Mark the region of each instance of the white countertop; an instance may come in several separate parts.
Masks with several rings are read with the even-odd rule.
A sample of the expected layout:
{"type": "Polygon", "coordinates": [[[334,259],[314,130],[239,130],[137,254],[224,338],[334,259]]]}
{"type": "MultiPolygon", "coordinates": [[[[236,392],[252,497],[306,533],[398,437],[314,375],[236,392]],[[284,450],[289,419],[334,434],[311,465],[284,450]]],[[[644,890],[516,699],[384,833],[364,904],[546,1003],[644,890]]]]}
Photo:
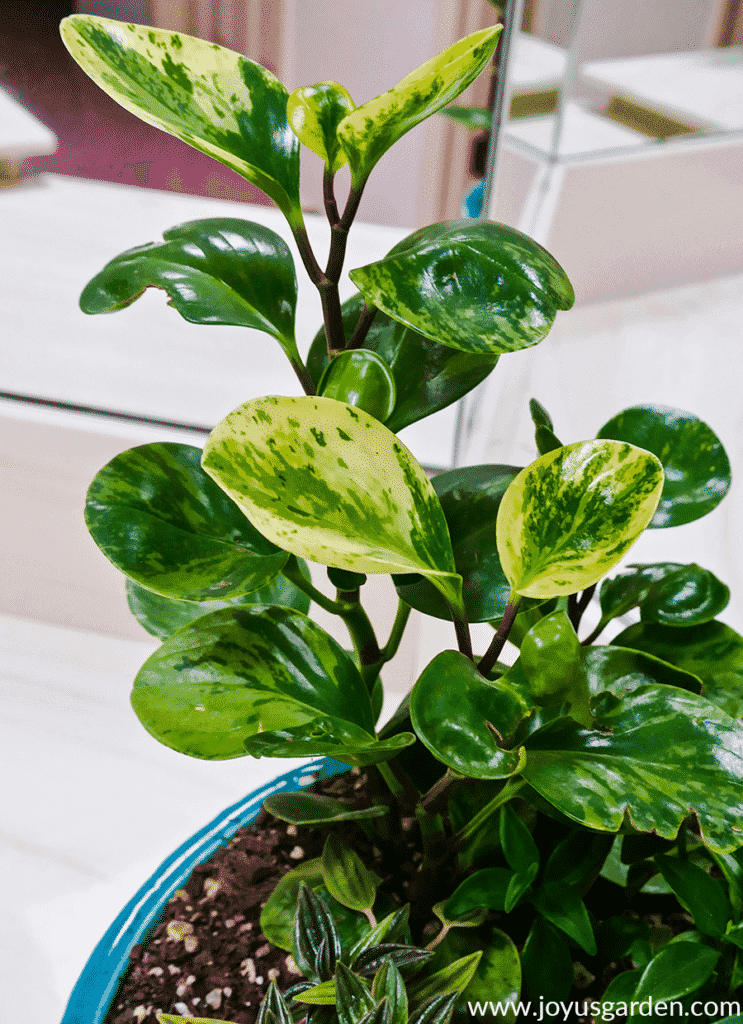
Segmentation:
{"type": "Polygon", "coordinates": [[[508,73],[514,94],[547,90],[558,87],[565,73],[566,59],[566,50],[528,33],[519,32],[516,36],[513,55],[508,73]]]}
{"type": "MultiPolygon", "coordinates": [[[[653,142],[647,136],[621,125],[574,102],[566,104],[558,151],[559,157],[564,158],[583,154],[644,146],[653,142]]],[[[506,139],[525,143],[542,153],[547,154],[551,152],[552,138],[555,114],[509,120],[503,129],[506,139]]]]}
{"type": "Polygon", "coordinates": [[[587,63],[581,69],[583,78],[615,95],[649,108],[661,114],[699,128],[736,130],[743,128],[743,46],[732,46],[702,51],[652,55],[635,58],[587,63]]]}
{"type": "Polygon", "coordinates": [[[52,154],[57,150],[57,139],[54,133],[33,115],[4,88],[0,85],[0,159],[19,161],[36,156],[52,154]]]}

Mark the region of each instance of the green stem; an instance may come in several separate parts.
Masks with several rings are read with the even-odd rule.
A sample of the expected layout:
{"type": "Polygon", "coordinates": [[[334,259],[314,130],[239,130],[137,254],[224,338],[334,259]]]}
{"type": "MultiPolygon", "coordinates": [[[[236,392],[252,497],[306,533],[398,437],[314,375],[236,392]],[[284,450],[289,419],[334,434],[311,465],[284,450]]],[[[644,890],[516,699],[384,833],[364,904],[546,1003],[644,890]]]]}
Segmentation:
{"type": "Polygon", "coordinates": [[[461,845],[474,835],[483,824],[499,810],[501,806],[514,797],[522,787],[526,785],[526,780],[522,778],[517,779],[511,778],[506,784],[499,794],[477,813],[457,834],[456,838],[461,845]]]}
{"type": "Polygon", "coordinates": [[[433,951],[447,935],[451,928],[451,924],[447,924],[442,926],[441,930],[434,937],[425,947],[427,951],[433,951]]]}
{"type": "Polygon", "coordinates": [[[322,307],[324,324],[327,344],[328,358],[332,359],[335,355],[344,350],[346,341],[338,285],[325,274],[317,285],[322,307]]]}
{"type": "Polygon", "coordinates": [[[376,766],[393,795],[400,805],[401,817],[410,817],[413,813],[419,799],[419,793],[409,776],[402,770],[394,757],[385,761],[379,762],[376,766]]]}
{"type": "Polygon", "coordinates": [[[362,667],[370,667],[375,666],[382,661],[382,654],[379,648],[375,632],[366,612],[357,598],[353,603],[344,599],[350,595],[338,592],[337,612],[343,620],[349,632],[362,667]]]}
{"type": "Polygon", "coordinates": [[[315,384],[305,365],[299,357],[289,356],[290,363],[306,395],[313,395],[317,394],[315,384]]]}
{"type": "Polygon", "coordinates": [[[611,618],[602,619],[595,628],[581,643],[581,645],[586,646],[592,644],[605,628],[611,620],[611,618]]]}
{"type": "Polygon", "coordinates": [[[282,575],[322,608],[330,613],[340,615],[342,611],[341,604],[329,598],[316,588],[301,573],[295,560],[291,557],[282,570],[282,575]]]}
{"type": "Polygon", "coordinates": [[[378,311],[377,307],[364,304],[357,324],[352,336],[346,348],[350,350],[361,348],[368,334],[372,323],[378,311]]]}
{"type": "Polygon", "coordinates": [[[426,811],[432,814],[436,814],[443,813],[445,803],[452,785],[458,780],[458,777],[453,775],[448,768],[445,773],[422,797],[421,802],[426,811]]]}
{"type": "Polygon", "coordinates": [[[407,604],[400,599],[398,602],[398,607],[395,619],[387,642],[381,652],[381,657],[384,662],[390,661],[396,654],[399,648],[411,611],[411,606],[407,604]]]}
{"type": "Polygon", "coordinates": [[[514,622],[520,602],[520,597],[515,601],[510,598],[499,627],[487,651],[478,664],[478,670],[483,676],[487,677],[494,666],[504,646],[514,622]]]}
{"type": "Polygon", "coordinates": [[[323,278],[323,273],[317,261],[311,246],[305,225],[303,222],[292,225],[293,235],[299,251],[300,256],[310,279],[315,286],[318,287],[323,278]]]}
{"type": "Polygon", "coordinates": [[[459,617],[451,606],[450,607],[459,651],[469,659],[474,662],[474,658],[468,621],[459,617]]]}

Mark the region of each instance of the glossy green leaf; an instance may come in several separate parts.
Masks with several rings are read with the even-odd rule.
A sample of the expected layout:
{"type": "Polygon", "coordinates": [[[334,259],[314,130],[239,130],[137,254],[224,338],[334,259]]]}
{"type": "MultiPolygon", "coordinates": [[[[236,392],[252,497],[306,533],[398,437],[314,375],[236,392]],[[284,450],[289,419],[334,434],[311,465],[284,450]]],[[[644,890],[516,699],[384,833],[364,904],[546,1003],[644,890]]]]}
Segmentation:
{"type": "Polygon", "coordinates": [[[143,445],[116,456],[96,476],[87,492],[85,521],[95,542],[114,565],[137,583],[164,596],[195,601],[230,598],[251,592],[265,585],[278,574],[286,562],[287,556],[246,521],[239,509],[200,467],[201,450],[192,446],[167,442],[143,445]]]}
{"type": "Polygon", "coordinates": [[[315,720],[307,724],[285,729],[266,730],[244,739],[244,752],[255,757],[330,757],[347,764],[364,767],[390,759],[415,742],[415,736],[411,733],[401,733],[388,739],[378,741],[364,734],[354,738],[347,735],[341,740],[345,727],[344,723],[334,718],[315,720]]]}
{"type": "Polygon", "coordinates": [[[327,398],[302,396],[298,398],[268,397],[244,404],[228,416],[211,433],[203,454],[203,468],[220,484],[260,532],[293,553],[327,565],[359,572],[420,572],[432,581],[454,607],[461,608],[461,580],[456,574],[447,525],[437,497],[420,465],[393,433],[364,411],[327,398]]]}
{"type": "MultiPolygon", "coordinates": [[[[210,612],[237,605],[280,605],[292,608],[307,614],[311,603],[310,598],[282,575],[278,575],[264,586],[248,594],[239,596],[227,601],[211,601],[197,602],[174,599],[157,594],[127,578],[126,583],[126,593],[130,610],[144,628],[153,635],[165,640],[185,625],[210,612]]],[[[310,582],[309,568],[300,559],[299,571],[310,582]]]]}
{"type": "Polygon", "coordinates": [[[131,704],[146,729],[161,742],[183,753],[206,759],[225,759],[244,755],[243,739],[265,729],[301,727],[310,732],[319,723],[332,733],[337,743],[373,742],[374,732],[372,710],[366,688],[352,660],[335,641],[305,615],[285,607],[228,608],[197,620],[170,638],[148,659],[135,680],[131,704]]]}
{"type": "Polygon", "coordinates": [[[465,914],[455,917],[448,918],[445,911],[448,901],[443,900],[433,906],[433,912],[440,921],[447,931],[451,928],[475,928],[482,925],[488,915],[488,909],[485,907],[478,907],[468,910],[465,914]]]}
{"type": "Polygon", "coordinates": [[[345,845],[336,832],[331,832],[325,842],[322,855],[322,862],[324,883],[332,895],[343,905],[357,911],[369,910],[374,904],[376,896],[376,884],[375,877],[364,865],[357,853],[345,845]]]}
{"type": "Polygon", "coordinates": [[[384,942],[369,948],[360,953],[355,959],[354,968],[356,972],[365,976],[373,976],[385,960],[389,959],[402,971],[406,971],[406,976],[419,970],[434,956],[430,951],[405,944],[384,942]]]}
{"type": "Polygon", "coordinates": [[[362,409],[382,422],[388,419],[395,407],[396,397],[395,379],[390,368],[376,352],[362,348],[339,353],[326,368],[318,385],[318,394],[362,409]]]}
{"type": "Polygon", "coordinates": [[[636,624],[623,631],[611,643],[643,651],[698,676],[704,684],[704,696],[733,717],[743,718],[743,638],[728,625],[715,621],[698,626],[683,629],[647,623],[636,624]]]}
{"type": "Polygon", "coordinates": [[[497,518],[497,541],[501,563],[515,593],[532,597],[549,597],[571,594],[591,586],[607,573],[623,556],[651,520],[664,481],[661,466],[654,456],[628,444],[612,441],[589,441],[568,445],[540,457],[517,476],[502,499],[497,518]]]}
{"type": "Polygon", "coordinates": [[[523,749],[506,749],[520,721],[529,714],[530,708],[519,694],[506,685],[485,681],[470,660],[458,652],[445,650],[432,660],[414,685],[410,699],[410,713],[415,732],[432,754],[450,768],[466,777],[484,779],[503,779],[521,771],[524,763],[523,749]]]}
{"type": "Polygon", "coordinates": [[[272,944],[289,952],[293,949],[294,922],[300,887],[303,882],[312,888],[323,882],[321,858],[314,858],[299,865],[282,876],[262,910],[260,917],[260,927],[262,932],[272,944]]]}
{"type": "Polygon", "coordinates": [[[562,268],[544,248],[514,229],[498,223],[461,220],[435,224],[417,231],[401,242],[382,260],[350,271],[350,277],[368,303],[377,306],[394,319],[442,345],[467,352],[494,355],[515,351],[537,344],[546,336],[559,309],[570,309],[574,300],[573,290],[562,268]]]}
{"type": "Polygon", "coordinates": [[[568,885],[583,886],[592,882],[599,873],[612,848],[615,838],[611,835],[576,830],[571,833],[555,847],[546,863],[543,876],[545,881],[560,881],[568,885]]]}
{"type": "Polygon", "coordinates": [[[715,968],[720,956],[719,951],[711,947],[697,943],[684,941],[667,945],[655,956],[645,969],[639,980],[633,997],[634,1001],[641,1003],[652,996],[654,1002],[677,1000],[697,990],[708,980],[715,968]]]}
{"type": "Polygon", "coordinates": [[[701,518],[717,506],[727,492],[731,482],[730,463],[720,440],[708,426],[691,413],[665,406],[636,406],[624,411],[605,424],[597,436],[629,442],[655,454],[663,465],[665,476],[662,496],[650,526],[656,528],[675,526],[701,518]]]}
{"type": "MultiPolygon", "coordinates": [[[[484,622],[502,616],[508,603],[510,588],[500,563],[496,543],[495,524],[499,505],[507,487],[520,471],[516,467],[493,465],[467,467],[441,473],[433,478],[432,483],[443,509],[452,543],[456,570],[462,578],[464,603],[469,622],[484,622]]],[[[399,595],[405,602],[423,613],[441,618],[451,619],[447,605],[437,590],[421,576],[396,576],[394,581],[399,595]]]]}
{"type": "Polygon", "coordinates": [[[676,626],[694,626],[710,621],[728,605],[730,594],[729,589],[711,572],[695,564],[656,563],[628,566],[617,576],[602,583],[600,594],[603,624],[639,605],[642,620],[676,626]]]}
{"type": "Polygon", "coordinates": [[[350,820],[366,820],[384,816],[389,812],[389,808],[382,806],[372,806],[354,810],[341,801],[321,794],[304,792],[280,792],[270,795],[264,802],[264,809],[281,820],[297,825],[311,825],[350,820]]]}
{"type": "Polygon", "coordinates": [[[474,975],[483,955],[483,951],[476,951],[461,958],[420,980],[414,981],[410,987],[410,998],[414,1005],[422,1003],[436,995],[460,993],[464,992],[474,975]]]}
{"type": "Polygon", "coordinates": [[[233,325],[262,331],[277,339],[291,358],[298,358],[294,333],[297,283],[291,251],[280,236],[260,224],[235,218],[214,218],[185,223],[164,231],[164,242],[154,242],[126,251],[109,262],[84,288],[80,301],[81,309],[88,314],[113,312],[129,306],[151,286],[167,292],[172,306],[190,323],[233,325]]]}
{"type": "Polygon", "coordinates": [[[740,795],[743,772],[743,733],[733,720],[703,698],[673,687],[645,684],[621,699],[607,692],[594,699],[593,708],[598,728],[586,731],[570,718],[557,719],[531,734],[526,741],[527,761],[522,775],[538,793],[565,815],[591,828],[616,831],[627,813],[633,826],[642,831],[655,830],[662,838],[674,838],[683,819],[693,810],[699,817],[702,838],[711,849],[728,852],[740,845],[743,828],[743,806],[740,795]]]}
{"type": "MultiPolygon", "coordinates": [[[[435,342],[378,311],[364,342],[364,348],[376,352],[392,370],[396,388],[396,405],[385,425],[395,432],[452,404],[484,380],[498,361],[498,355],[463,352],[435,342]]],[[[322,328],[313,340],[307,360],[307,367],[314,381],[318,383],[327,364],[327,348],[325,332],[322,328]]],[[[352,336],[364,304],[363,296],[357,293],[343,305],[342,312],[346,338],[352,336]]]]}
{"type": "Polygon", "coordinates": [[[293,1000],[298,1003],[305,1005],[335,1005],[336,999],[336,983],[334,978],[313,986],[293,995],[293,1000]]]}
{"type": "Polygon", "coordinates": [[[271,1015],[276,1024],[293,1024],[292,1017],[283,995],[277,987],[275,981],[271,981],[265,996],[260,1005],[255,1024],[271,1024],[271,1015]]]}
{"type": "Polygon", "coordinates": [[[448,920],[455,920],[468,914],[477,908],[487,908],[501,912],[505,911],[506,898],[509,886],[514,876],[514,872],[505,868],[496,867],[482,869],[464,879],[444,905],[444,914],[448,920]]]}
{"type": "Polygon", "coordinates": [[[128,24],[79,13],[64,19],[61,25],[62,39],[73,58],[106,93],[142,120],[173,135],[237,172],[273,199],[291,223],[302,222],[299,194],[299,146],[286,118],[288,91],[268,70],[241,55],[216,44],[168,30],[128,24]]]}
{"type": "Polygon", "coordinates": [[[294,942],[293,946],[294,958],[302,973],[311,980],[317,982],[325,981],[332,977],[337,963],[341,955],[341,943],[333,918],[324,900],[302,881],[299,891],[294,928],[294,942]]]}
{"type": "Polygon", "coordinates": [[[732,854],[712,853],[713,859],[722,873],[728,887],[728,892],[736,920],[740,917],[743,907],[743,850],[739,849],[732,854]]]}
{"type": "Polygon", "coordinates": [[[348,955],[348,962],[353,969],[357,957],[372,947],[384,942],[390,943],[400,940],[405,934],[408,928],[410,906],[406,904],[398,910],[394,911],[378,922],[376,926],[369,928],[353,946],[348,955]]]}
{"type": "Polygon", "coordinates": [[[714,937],[719,937],[724,934],[731,915],[731,907],[721,883],[710,876],[703,868],[689,860],[684,860],[664,855],[659,855],[654,858],[656,866],[681,903],[693,917],[696,928],[703,934],[714,937]]]}
{"type": "Polygon", "coordinates": [[[442,995],[434,997],[412,1012],[409,1017],[408,1024],[449,1024],[458,999],[456,995],[442,995]]]}
{"type": "Polygon", "coordinates": [[[543,426],[550,430],[554,429],[553,420],[547,409],[536,399],[532,398],[529,402],[530,415],[535,426],[543,426]]]}
{"type": "Polygon", "coordinates": [[[159,1024],[223,1024],[223,1022],[213,1018],[195,1018],[190,1016],[186,1018],[180,1015],[163,1013],[162,1011],[156,1011],[156,1018],[159,1024]]]}
{"type": "Polygon", "coordinates": [[[648,923],[640,919],[623,916],[616,916],[603,920],[596,930],[596,936],[599,952],[610,962],[616,962],[628,955],[633,944],[638,940],[647,940],[650,933],[650,927],[648,923]]]}
{"type": "Polygon", "coordinates": [[[642,974],[641,968],[622,972],[613,978],[602,997],[601,1003],[605,1013],[616,1011],[617,1006],[620,1002],[626,1004],[627,1012],[642,974]]]}
{"type": "Polygon", "coordinates": [[[532,898],[532,902],[539,913],[568,936],[591,956],[595,955],[597,951],[596,942],[586,908],[576,888],[559,881],[547,881],[540,887],[532,898]]]}
{"type": "Polygon", "coordinates": [[[557,437],[549,428],[539,425],[535,428],[535,443],[539,455],[545,455],[562,447],[562,443],[557,437]]]}
{"type": "Polygon", "coordinates": [[[401,974],[392,961],[384,961],[376,973],[372,987],[372,994],[375,1000],[380,1001],[385,998],[389,1001],[390,1012],[390,1024],[407,1024],[408,1014],[408,999],[405,984],[401,974]]]}
{"type": "Polygon", "coordinates": [[[450,103],[476,79],[492,58],[501,26],[476,32],[459,41],[409,74],[390,90],[355,109],[341,121],[337,132],[340,143],[348,158],[354,182],[358,184],[364,181],[383,154],[400,138],[416,125],[450,103]]]}
{"type": "Polygon", "coordinates": [[[527,937],[521,956],[521,966],[523,978],[524,996],[534,1002],[541,997],[546,1001],[565,999],[572,988],[573,978],[573,960],[567,942],[560,931],[543,918],[538,915],[527,937]]]}
{"type": "MultiPolygon", "coordinates": [[[[460,998],[460,1003],[483,1001],[505,1002],[518,999],[521,981],[521,968],[517,949],[510,937],[489,922],[478,929],[457,929],[450,932],[437,948],[437,958],[432,965],[438,968],[445,964],[450,964],[474,952],[482,952],[482,956],[470,981],[460,998]]],[[[495,1019],[511,1023],[513,1018],[507,1015],[495,1019]]]]}
{"type": "Polygon", "coordinates": [[[324,160],[330,171],[334,173],[347,162],[347,157],[340,146],[337,135],[337,129],[340,123],[355,107],[350,95],[344,87],[334,82],[326,81],[294,90],[289,97],[287,105],[287,118],[292,129],[301,142],[324,160]]]}
{"type": "Polygon", "coordinates": [[[335,975],[336,991],[336,1011],[339,1024],[357,1024],[368,1012],[374,1008],[375,1002],[367,986],[351,971],[340,961],[336,967],[335,975]]]}
{"type": "Polygon", "coordinates": [[[473,106],[449,106],[439,112],[446,116],[462,127],[469,130],[485,132],[490,131],[492,123],[492,115],[490,109],[473,106]]]}
{"type": "Polygon", "coordinates": [[[569,712],[576,720],[587,726],[591,724],[592,719],[589,707],[589,691],[585,675],[580,671],[583,651],[574,629],[565,611],[555,611],[539,620],[529,631],[522,641],[520,662],[529,687],[530,693],[535,703],[547,707],[559,707],[566,704],[569,712]]]}
{"type": "Polygon", "coordinates": [[[620,698],[643,684],[657,683],[675,687],[697,694],[702,691],[702,683],[698,676],[675,667],[653,656],[617,646],[605,646],[598,645],[581,648],[580,674],[584,679],[587,690],[594,695],[608,690],[620,698]]]}
{"type": "Polygon", "coordinates": [[[540,855],[531,833],[521,818],[509,803],[505,803],[500,812],[499,832],[502,851],[510,868],[516,873],[525,874],[532,874],[535,878],[540,862],[540,855]]]}
{"type": "Polygon", "coordinates": [[[370,1011],[360,1020],[359,1024],[390,1024],[390,1008],[387,1000],[383,999],[370,1011]]]}

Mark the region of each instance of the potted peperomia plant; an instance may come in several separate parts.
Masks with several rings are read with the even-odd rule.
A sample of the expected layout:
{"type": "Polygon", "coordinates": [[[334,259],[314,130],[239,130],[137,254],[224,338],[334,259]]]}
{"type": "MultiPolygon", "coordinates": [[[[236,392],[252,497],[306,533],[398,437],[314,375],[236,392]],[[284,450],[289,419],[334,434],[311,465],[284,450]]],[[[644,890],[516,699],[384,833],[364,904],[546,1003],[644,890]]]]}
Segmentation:
{"type": "Polygon", "coordinates": [[[327,81],[289,93],[266,69],[222,47],[171,32],[76,14],[62,23],[64,43],[89,75],[124,106],[233,168],[264,191],[282,210],[323,307],[324,323],[304,359],[294,338],[296,271],[284,240],[258,224],[227,217],[183,224],[113,259],[84,289],[80,305],[89,314],[121,309],[155,286],[189,322],[240,325],[263,331],[281,344],[305,394],[254,399],[226,415],[201,450],[180,444],[149,444],[115,457],[90,485],[86,515],[91,534],[125,576],[132,611],[163,643],[136,676],[131,703],[146,729],[167,746],[199,758],[324,756],[352,769],[335,791],[276,793],[265,807],[293,838],[303,862],[272,882],[259,918],[263,935],[290,956],[295,983],[284,993],[246,957],[238,971],[266,995],[259,1009],[229,1000],[240,978],[186,1004],[199,969],[187,890],[162,939],[179,946],[179,1000],[135,1007],[134,1017],[177,1024],[209,1008],[213,1019],[279,1024],[306,1019],[314,1024],[447,1024],[453,1014],[504,1018],[606,1019],[668,1014],[667,1003],[698,1019],[717,1020],[733,1012],[743,984],[743,638],[716,618],[730,598],[725,584],[694,563],[628,565],[609,578],[643,530],[685,524],[713,510],[730,486],[729,462],[714,431],[690,413],[655,406],[633,407],[608,420],[592,439],[562,443],[544,406],[532,401],[537,457],[526,467],[480,464],[428,477],[396,433],[464,396],[492,371],[500,356],[540,343],[574,295],[564,272],[549,253],[519,232],[497,223],[454,221],[416,230],[380,261],[350,270],[357,295],[341,305],[338,288],[348,236],[368,175],[395,140],[458,96],[491,61],[499,29],[476,32],[409,75],[389,92],[357,107],[344,87],[327,81]],[[442,620],[453,647],[433,657],[388,724],[377,730],[384,667],[396,654],[411,608],[442,620]],[[332,241],[325,266],[310,247],[299,200],[299,144],[324,158],[324,197],[332,241]],[[391,635],[381,643],[363,607],[368,573],[391,575],[399,605],[391,635]],[[348,653],[307,615],[311,601],[343,620],[353,649],[348,653]],[[493,641],[482,658],[473,656],[469,625],[492,623],[493,641]],[[311,582],[305,559],[325,566],[337,596],[325,597],[311,582]],[[634,609],[640,619],[604,644],[603,629],[634,609]],[[588,631],[581,620],[599,583],[600,623],[588,631]],[[334,176],[348,163],[351,192],[339,206],[334,176]]]}

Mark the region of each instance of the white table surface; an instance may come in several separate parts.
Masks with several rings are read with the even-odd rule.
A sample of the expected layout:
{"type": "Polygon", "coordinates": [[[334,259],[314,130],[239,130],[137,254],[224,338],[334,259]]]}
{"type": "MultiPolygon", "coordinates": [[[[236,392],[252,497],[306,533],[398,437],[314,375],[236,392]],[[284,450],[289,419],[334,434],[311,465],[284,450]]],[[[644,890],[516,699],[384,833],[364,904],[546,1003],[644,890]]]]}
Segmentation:
{"type": "MultiPolygon", "coordinates": [[[[0,194],[0,220],[5,244],[0,259],[0,323],[0,391],[169,422],[211,428],[240,403],[267,394],[299,395],[302,390],[278,343],[266,334],[236,327],[192,325],[167,305],[166,293],[151,288],[131,306],[112,315],[85,316],[77,306],[81,289],[109,260],[128,248],[160,238],[164,229],[190,220],[219,216],[239,217],[265,225],[285,238],[294,256],[299,283],[296,329],[300,351],[305,353],[322,320],[319,300],[305,273],[283,216],[273,208],[47,174],[0,194]]],[[[433,467],[450,465],[455,415],[450,408],[400,433],[420,462],[433,467]]],[[[357,223],[350,233],[346,268],[357,267],[383,257],[410,230],[357,223]]],[[[309,236],[323,263],[329,237],[326,223],[318,216],[306,216],[309,236]]],[[[343,299],[355,290],[345,274],[340,286],[343,299]]]]}
{"type": "MultiPolygon", "coordinates": [[[[558,154],[562,159],[582,154],[645,146],[652,141],[646,136],[587,109],[576,103],[571,102],[566,105],[564,119],[559,141],[558,154]]],[[[525,143],[545,154],[550,154],[555,114],[509,120],[503,132],[507,139],[525,143]]]]}
{"type": "Polygon", "coordinates": [[[643,56],[635,58],[587,63],[580,70],[585,80],[627,100],[640,104],[666,116],[700,128],[733,130],[743,128],[743,45],[701,51],[643,56]]]}
{"type": "Polygon", "coordinates": [[[514,49],[509,74],[514,94],[547,90],[557,87],[564,76],[566,61],[566,50],[527,33],[520,32],[515,36],[514,49]]]}
{"type": "Polygon", "coordinates": [[[53,132],[32,114],[5,89],[0,85],[0,159],[8,159],[18,161],[36,156],[52,154],[57,150],[57,138],[53,132]]]}

